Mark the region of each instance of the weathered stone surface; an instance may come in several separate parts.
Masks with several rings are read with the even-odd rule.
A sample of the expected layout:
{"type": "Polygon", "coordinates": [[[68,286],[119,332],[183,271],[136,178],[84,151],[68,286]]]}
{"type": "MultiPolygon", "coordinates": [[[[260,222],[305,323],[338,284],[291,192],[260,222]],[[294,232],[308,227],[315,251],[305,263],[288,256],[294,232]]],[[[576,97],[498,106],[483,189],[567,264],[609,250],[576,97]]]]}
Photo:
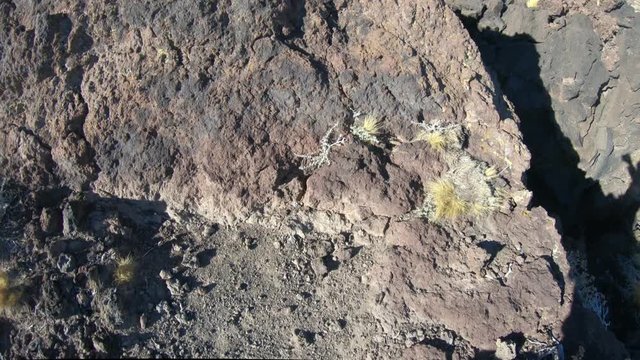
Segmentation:
{"type": "MultiPolygon", "coordinates": [[[[110,331],[109,346],[101,341],[88,350],[58,349],[47,339],[48,357],[83,355],[133,356],[150,353],[158,356],[287,357],[388,357],[451,354],[467,359],[479,351],[494,351],[497,339],[515,332],[547,342],[549,331],[560,337],[573,300],[573,285],[556,229],[542,209],[528,210],[522,176],[530,162],[513,110],[484,68],[477,48],[455,14],[443,1],[384,0],[374,3],[367,1],[246,2],[206,1],[91,2],[61,1],[1,3],[0,120],[0,173],[35,191],[54,186],[70,191],[74,197],[63,209],[64,237],[84,237],[90,246],[84,255],[74,255],[75,263],[58,288],[44,287],[45,304],[85,291],[94,293],[85,318],[100,324],[75,333],[79,339],[94,339],[97,332],[110,331]],[[415,210],[424,205],[429,184],[454,171],[462,155],[483,170],[481,177],[494,179],[502,191],[499,205],[478,216],[468,214],[452,221],[429,221],[415,217],[415,210]],[[440,122],[461,127],[465,137],[460,149],[441,152],[416,139],[421,124],[440,122]],[[350,133],[355,111],[375,116],[382,123],[378,145],[365,144],[350,133]],[[328,164],[303,172],[301,156],[320,150],[323,136],[335,125],[334,133],[345,141],[328,152],[328,164]],[[108,280],[119,259],[132,253],[141,273],[127,285],[108,280]],[[193,266],[179,265],[181,255],[198,252],[214,241],[217,256],[193,266]],[[144,326],[159,337],[158,343],[131,330],[143,314],[154,314],[144,326]],[[237,227],[253,228],[255,244],[237,242],[237,227]],[[157,275],[170,263],[174,271],[168,291],[157,275]],[[215,223],[227,229],[212,235],[203,230],[215,223]],[[87,285],[88,270],[105,275],[87,285]],[[330,253],[313,257],[317,241],[330,253]],[[186,334],[193,337],[183,345],[168,346],[186,334]],[[485,242],[499,244],[500,251],[486,250],[485,242]],[[345,331],[328,331],[334,319],[345,331]],[[262,238],[285,246],[265,247],[262,238]],[[418,330],[438,347],[418,339],[418,330]],[[140,339],[139,349],[130,344],[140,339]]],[[[581,71],[580,86],[558,89],[571,99],[578,92],[576,107],[597,104],[596,77],[581,71]]],[[[592,39],[569,26],[557,35],[563,39],[592,39]]],[[[54,314],[66,321],[80,309],[74,302],[54,314]]],[[[557,79],[576,69],[569,64],[562,68],[548,67],[557,79]]],[[[52,264],[45,263],[32,276],[44,279],[52,264]]],[[[481,14],[483,8],[469,1],[469,14],[481,14]]],[[[15,354],[34,354],[17,343],[15,354]]],[[[15,266],[33,263],[31,253],[15,266]]],[[[601,65],[592,70],[606,75],[601,65]]]]}
{"type": "Polygon", "coordinates": [[[528,334],[534,334],[540,326],[560,331],[563,320],[571,310],[572,288],[558,283],[550,269],[549,260],[560,269],[562,279],[568,277],[566,260],[557,255],[559,236],[549,237],[554,225],[547,222],[544,229],[539,226],[544,223],[544,212],[536,211],[529,214],[516,215],[518,225],[504,226],[510,219],[505,216],[497,216],[491,220],[477,224],[463,232],[473,237],[474,241],[462,241],[458,236],[431,229],[423,224],[391,226],[388,235],[394,245],[381,255],[373,271],[379,293],[373,292],[372,305],[376,314],[390,327],[401,318],[415,326],[436,322],[446,324],[448,328],[481,349],[491,349],[496,345],[494,340],[518,330],[528,334]],[[485,245],[494,242],[500,250],[496,252],[485,245]],[[411,226],[413,231],[403,230],[411,226]],[[535,284],[547,284],[541,287],[535,284]]]}
{"type": "MultiPolygon", "coordinates": [[[[588,2],[582,1],[541,1],[536,8],[527,8],[523,2],[508,3],[497,21],[496,14],[487,4],[487,10],[482,15],[467,15],[479,19],[478,28],[492,30],[509,37],[528,36],[534,42],[539,57],[540,77],[549,96],[556,120],[580,157],[580,167],[590,177],[598,181],[606,194],[621,195],[628,187],[631,181],[621,156],[629,154],[634,162],[640,161],[640,144],[631,140],[637,137],[639,112],[636,105],[639,98],[639,69],[636,55],[640,50],[639,16],[627,2],[615,1],[588,2]],[[503,22],[505,27],[485,25],[503,22]]],[[[514,66],[528,59],[509,58],[497,60],[499,66],[514,66]]],[[[467,2],[450,1],[451,5],[464,15],[467,2]]],[[[532,109],[537,106],[534,95],[530,104],[532,109]]],[[[511,86],[519,86],[512,81],[511,86]]]]}

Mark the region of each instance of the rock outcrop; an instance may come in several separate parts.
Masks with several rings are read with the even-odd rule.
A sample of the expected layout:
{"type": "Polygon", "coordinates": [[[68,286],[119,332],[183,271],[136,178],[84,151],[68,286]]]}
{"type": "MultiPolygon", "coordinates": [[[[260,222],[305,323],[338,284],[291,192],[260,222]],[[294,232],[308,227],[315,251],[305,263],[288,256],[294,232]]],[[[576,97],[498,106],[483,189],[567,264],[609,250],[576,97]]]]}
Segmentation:
{"type": "MultiPolygon", "coordinates": [[[[31,214],[22,223],[15,218],[14,249],[5,259],[16,277],[35,266],[24,286],[32,299],[23,306],[42,310],[7,313],[10,340],[0,350],[12,356],[152,356],[399,357],[449,356],[471,358],[496,351],[496,344],[517,337],[517,352],[535,354],[558,352],[573,304],[575,281],[553,220],[540,208],[528,209],[531,194],[521,181],[531,159],[519,129],[519,119],[483,64],[480,53],[457,15],[442,1],[201,1],[87,2],[78,1],[0,2],[0,147],[0,173],[20,195],[7,197],[7,209],[31,214]],[[109,282],[109,275],[126,254],[132,254],[139,266],[145,289],[109,282]],[[370,142],[354,134],[366,114],[378,120],[370,142]],[[67,346],[54,339],[62,331],[78,345],[67,346]],[[40,321],[49,333],[42,335],[28,325],[40,321]],[[37,348],[27,346],[30,337],[38,337],[37,348]]],[[[600,34],[581,31],[590,22],[578,14],[545,38],[546,51],[556,51],[554,39],[572,38],[595,48],[578,62],[544,65],[554,103],[566,114],[584,114],[580,124],[564,123],[571,140],[581,140],[593,174],[607,174],[615,188],[616,151],[635,151],[631,133],[612,127],[609,107],[619,108],[628,123],[635,119],[632,111],[622,112],[636,91],[631,62],[615,61],[615,54],[636,45],[626,43],[627,29],[618,35],[610,60],[597,58],[600,34]]]]}

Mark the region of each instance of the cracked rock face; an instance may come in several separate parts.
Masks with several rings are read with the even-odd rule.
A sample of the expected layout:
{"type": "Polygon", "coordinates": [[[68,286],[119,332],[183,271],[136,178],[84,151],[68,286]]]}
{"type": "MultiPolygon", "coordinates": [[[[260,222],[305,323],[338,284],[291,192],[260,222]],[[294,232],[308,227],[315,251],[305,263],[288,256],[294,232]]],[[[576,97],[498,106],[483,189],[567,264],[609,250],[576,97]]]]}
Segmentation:
{"type": "Polygon", "coordinates": [[[547,345],[563,335],[562,325],[572,306],[573,284],[555,226],[542,209],[527,210],[530,195],[521,180],[530,158],[518,130],[518,120],[484,68],[478,50],[454,12],[441,1],[392,1],[222,2],[198,1],[88,2],[62,1],[0,2],[0,120],[0,174],[23,188],[36,225],[47,224],[45,231],[29,231],[29,224],[22,224],[20,242],[41,244],[15,253],[6,261],[25,263],[54,238],[85,237],[91,256],[78,256],[63,274],[42,264],[32,276],[36,301],[48,293],[95,299],[58,305],[57,315],[85,345],[61,348],[50,338],[41,338],[38,352],[20,344],[30,331],[15,321],[40,314],[9,315],[11,341],[0,349],[13,355],[212,356],[342,357],[453,356],[467,358],[495,349],[496,340],[516,332],[547,345]],[[469,203],[456,219],[423,218],[415,214],[428,200],[430,184],[448,174],[462,173],[455,166],[468,157],[491,181],[490,195],[500,199],[499,207],[471,212],[469,203]],[[130,298],[136,289],[121,289],[106,280],[116,253],[153,259],[140,272],[151,279],[141,305],[130,298]],[[421,124],[437,121],[462,127],[465,138],[460,147],[440,150],[417,138],[421,124]],[[357,111],[380,120],[379,144],[366,144],[349,132],[357,111]],[[301,155],[316,154],[332,126],[344,142],[333,147],[319,168],[303,172],[301,155]],[[186,266],[175,259],[183,252],[206,251],[215,242],[212,258],[186,266]],[[182,334],[182,328],[193,332],[183,346],[161,347],[182,334]],[[64,232],[49,218],[63,208],[64,232]],[[252,240],[247,242],[242,235],[244,227],[251,226],[252,240]],[[62,287],[47,283],[53,271],[62,287]],[[160,272],[172,286],[165,289],[160,272]],[[116,315],[119,326],[108,323],[116,315]]]}
{"type": "MultiPolygon", "coordinates": [[[[635,1],[540,1],[536,7],[527,8],[525,2],[501,1],[493,2],[449,0],[449,4],[463,15],[477,20],[479,30],[495,33],[533,43],[539,57],[535,60],[526,52],[508,54],[507,49],[497,50],[495,59],[488,59],[502,77],[508,77],[510,67],[528,68],[526,63],[538,61],[540,83],[548,97],[557,123],[579,157],[579,167],[591,178],[598,181],[604,193],[616,196],[622,195],[632,182],[622,156],[629,155],[635,165],[640,159],[640,143],[636,142],[640,129],[638,125],[640,77],[637,58],[640,48],[640,19],[635,1]]],[[[546,102],[534,91],[522,91],[520,96],[524,97],[526,111],[534,112],[546,102]]],[[[536,73],[509,80],[504,86],[515,89],[527,87],[519,82],[536,82],[536,73]]]]}

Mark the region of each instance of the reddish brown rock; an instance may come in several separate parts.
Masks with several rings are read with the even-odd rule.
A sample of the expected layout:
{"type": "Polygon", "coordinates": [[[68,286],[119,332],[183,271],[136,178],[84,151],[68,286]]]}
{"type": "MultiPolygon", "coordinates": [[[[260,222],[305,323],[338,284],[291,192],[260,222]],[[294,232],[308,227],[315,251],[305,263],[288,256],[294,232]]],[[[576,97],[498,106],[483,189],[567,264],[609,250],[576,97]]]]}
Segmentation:
{"type": "MultiPolygon", "coordinates": [[[[531,339],[547,336],[549,330],[560,339],[573,300],[573,285],[559,236],[544,210],[526,210],[528,194],[521,180],[530,160],[514,117],[503,117],[505,102],[493,84],[476,47],[454,12],[441,1],[383,1],[107,2],[46,1],[38,4],[0,2],[3,51],[0,76],[0,173],[36,191],[53,188],[90,194],[78,201],[83,211],[68,210],[66,237],[87,237],[91,256],[78,257],[78,274],[73,278],[40,270],[46,311],[67,321],[86,307],[99,315],[97,328],[81,325],[81,339],[102,338],[103,327],[114,340],[128,342],[127,311],[159,315],[155,331],[168,343],[187,332],[197,337],[186,350],[177,345],[165,354],[146,337],[143,349],[124,343],[122,353],[102,345],[85,350],[40,354],[21,347],[27,357],[158,355],[203,357],[202,343],[225,357],[365,357],[429,357],[449,354],[468,358],[476,351],[494,351],[497,339],[518,331],[531,339]],[[506,194],[500,206],[479,217],[468,214],[452,221],[417,218],[415,210],[424,205],[428,184],[455,170],[456,160],[463,156],[485,173],[491,167],[501,173],[495,179],[506,194]],[[118,260],[133,252],[143,274],[128,287],[108,283],[100,293],[84,286],[86,269],[95,269],[106,280],[118,260]],[[461,149],[439,152],[416,140],[419,124],[437,121],[465,129],[461,149]],[[378,144],[366,144],[350,133],[357,112],[374,116],[382,122],[378,144]],[[345,140],[328,151],[326,163],[316,169],[301,169],[304,157],[322,149],[322,139],[335,125],[334,136],[345,140]],[[238,247],[231,233],[241,226],[258,227],[255,245],[238,247]],[[207,249],[208,259],[193,266],[191,247],[214,246],[221,251],[207,249]],[[208,222],[226,229],[212,240],[201,235],[208,222]],[[416,338],[396,336],[420,330],[445,350],[416,338]],[[320,255],[310,250],[317,241],[330,242],[333,252],[320,255]],[[175,271],[170,289],[156,279],[160,270],[175,271]],[[199,295],[215,299],[193,298],[188,282],[199,284],[199,295]],[[149,307],[130,295],[139,293],[149,299],[149,307]]],[[[44,214],[42,227],[50,228],[44,214]]]]}

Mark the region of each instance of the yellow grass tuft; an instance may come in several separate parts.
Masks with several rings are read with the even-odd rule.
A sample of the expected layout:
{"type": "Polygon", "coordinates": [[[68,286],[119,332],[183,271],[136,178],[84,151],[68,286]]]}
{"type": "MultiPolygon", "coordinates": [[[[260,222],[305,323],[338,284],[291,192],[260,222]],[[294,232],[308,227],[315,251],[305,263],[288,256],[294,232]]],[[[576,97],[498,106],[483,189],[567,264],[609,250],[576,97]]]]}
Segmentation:
{"type": "Polygon", "coordinates": [[[495,166],[490,166],[485,170],[484,174],[487,179],[493,179],[497,177],[498,177],[499,174],[495,166]]]}
{"type": "Polygon", "coordinates": [[[421,141],[426,141],[431,147],[433,149],[437,151],[443,151],[447,147],[448,141],[447,137],[443,133],[439,132],[432,132],[420,131],[415,139],[421,141]]]}
{"type": "Polygon", "coordinates": [[[114,274],[114,278],[116,283],[121,285],[129,283],[134,279],[135,275],[136,265],[132,256],[128,256],[123,258],[119,258],[116,262],[116,268],[114,274]]]}
{"type": "Polygon", "coordinates": [[[486,215],[501,208],[505,205],[511,196],[505,187],[497,188],[492,179],[497,178],[499,174],[494,167],[489,167],[486,163],[474,159],[468,155],[452,152],[453,158],[445,156],[449,169],[447,173],[427,184],[425,197],[422,206],[412,210],[414,216],[426,218],[430,221],[434,221],[457,218],[461,216],[479,216],[486,215]]]}
{"type": "Polygon", "coordinates": [[[7,273],[3,271],[0,271],[0,309],[4,309],[8,308],[13,307],[18,303],[20,296],[20,292],[16,290],[11,288],[9,278],[7,273]]]}
{"type": "Polygon", "coordinates": [[[469,206],[456,192],[455,186],[452,182],[445,180],[440,180],[430,184],[429,188],[435,210],[434,215],[435,219],[453,219],[458,217],[469,211],[469,206]]]}
{"type": "Polygon", "coordinates": [[[377,145],[379,142],[377,136],[380,135],[382,127],[382,121],[377,119],[370,115],[366,115],[363,120],[361,124],[353,124],[351,127],[351,131],[357,138],[366,143],[377,145]]]}
{"type": "Polygon", "coordinates": [[[380,133],[381,125],[381,121],[377,119],[370,115],[366,115],[364,119],[361,128],[367,133],[371,135],[377,135],[380,133]]]}
{"type": "Polygon", "coordinates": [[[10,283],[9,281],[8,274],[5,273],[7,272],[1,271],[0,272],[0,290],[3,290],[8,288],[10,283]]]}

